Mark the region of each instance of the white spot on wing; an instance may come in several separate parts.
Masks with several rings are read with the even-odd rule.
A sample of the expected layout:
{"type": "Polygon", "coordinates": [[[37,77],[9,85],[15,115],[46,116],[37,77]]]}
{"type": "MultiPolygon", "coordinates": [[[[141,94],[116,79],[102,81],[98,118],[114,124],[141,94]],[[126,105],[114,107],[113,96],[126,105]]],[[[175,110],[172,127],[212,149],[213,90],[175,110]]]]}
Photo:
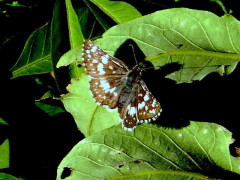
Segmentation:
{"type": "Polygon", "coordinates": [[[104,72],[103,67],[104,67],[102,63],[99,63],[97,67],[97,71],[98,70],[100,75],[101,75],[105,74],[105,70],[104,72]]]}
{"type": "Polygon", "coordinates": [[[145,102],[144,101],[142,102],[138,105],[138,109],[142,109],[145,105],[145,102]]]}
{"type": "Polygon", "coordinates": [[[92,63],[98,63],[98,60],[94,59],[93,59],[92,63]]]}
{"type": "Polygon", "coordinates": [[[104,55],[106,56],[102,56],[101,58],[103,63],[106,64],[108,63],[108,58],[107,57],[109,56],[104,55]]]}
{"type": "Polygon", "coordinates": [[[95,53],[97,49],[97,46],[93,46],[91,50],[92,53],[95,53]]]}
{"type": "Polygon", "coordinates": [[[144,97],[144,101],[148,101],[149,99],[149,94],[147,93],[144,97]]]}
{"type": "Polygon", "coordinates": [[[111,91],[108,92],[113,93],[116,89],[116,87],[115,87],[109,90],[111,91]]]}
{"type": "Polygon", "coordinates": [[[131,107],[129,111],[129,115],[131,115],[131,116],[135,114],[136,112],[136,108],[135,107],[131,107]]]}
{"type": "Polygon", "coordinates": [[[101,80],[100,83],[100,87],[104,88],[103,89],[104,91],[105,89],[105,91],[109,89],[110,87],[109,83],[105,80],[101,80]]]}

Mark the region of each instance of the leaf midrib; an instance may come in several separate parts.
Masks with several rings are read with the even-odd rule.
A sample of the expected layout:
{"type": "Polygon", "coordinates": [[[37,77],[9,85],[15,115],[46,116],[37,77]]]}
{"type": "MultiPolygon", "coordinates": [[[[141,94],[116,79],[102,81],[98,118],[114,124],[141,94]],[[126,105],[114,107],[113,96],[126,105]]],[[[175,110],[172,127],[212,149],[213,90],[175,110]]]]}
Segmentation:
{"type": "Polygon", "coordinates": [[[156,59],[159,58],[173,56],[189,55],[196,56],[217,57],[215,58],[219,58],[230,59],[237,61],[240,61],[240,54],[225,53],[221,52],[207,51],[189,50],[180,50],[176,51],[172,51],[168,52],[153,56],[145,58],[145,60],[151,61],[156,59]]]}

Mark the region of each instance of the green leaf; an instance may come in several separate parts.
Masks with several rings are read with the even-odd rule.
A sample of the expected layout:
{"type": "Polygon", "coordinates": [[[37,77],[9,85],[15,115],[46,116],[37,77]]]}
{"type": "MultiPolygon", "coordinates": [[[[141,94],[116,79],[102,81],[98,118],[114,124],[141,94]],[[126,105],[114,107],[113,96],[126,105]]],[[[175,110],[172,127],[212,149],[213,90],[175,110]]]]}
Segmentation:
{"type": "Polygon", "coordinates": [[[83,44],[84,37],[83,36],[80,25],[78,19],[78,18],[74,10],[70,0],[66,0],[67,17],[68,23],[69,37],[71,48],[72,49],[77,47],[83,44]]]}
{"type": "Polygon", "coordinates": [[[113,27],[103,34],[103,38],[94,42],[109,53],[113,55],[115,51],[119,48],[122,43],[128,39],[132,39],[136,42],[147,58],[150,61],[156,66],[162,66],[169,63],[176,62],[182,64],[183,68],[167,76],[168,77],[180,83],[185,82],[190,82],[194,80],[200,80],[210,73],[214,72],[218,72],[221,74],[229,74],[234,70],[240,58],[240,40],[238,35],[240,31],[240,23],[233,17],[229,15],[219,17],[210,12],[204,11],[181,8],[169,9],[156,12],[133,20],[113,27]]]}
{"type": "Polygon", "coordinates": [[[21,76],[36,74],[40,74],[49,72],[53,70],[52,63],[51,53],[50,48],[50,25],[46,25],[40,28],[39,28],[32,33],[28,39],[20,56],[16,64],[12,67],[11,72],[12,70],[12,78],[15,78],[21,76]]]}
{"type": "MultiPolygon", "coordinates": [[[[0,169],[9,168],[10,160],[10,155],[9,140],[6,138],[4,133],[1,133],[1,135],[3,135],[3,136],[0,142],[1,143],[0,146],[0,169]]],[[[9,124],[0,117],[0,133],[2,130],[2,129],[1,125],[5,126],[9,126],[7,125],[9,124]]],[[[0,178],[1,180],[1,175],[0,178]]]]}
{"type": "MultiPolygon", "coordinates": [[[[74,10],[70,0],[66,0],[67,18],[68,21],[69,37],[71,49],[78,47],[83,44],[84,37],[83,36],[80,25],[78,20],[78,16],[77,16],[75,11],[74,10]]],[[[70,76],[73,78],[78,78],[81,76],[82,72],[82,70],[78,68],[77,64],[76,62],[72,62],[70,66],[70,76]]]]}
{"type": "Polygon", "coordinates": [[[11,175],[5,173],[1,173],[0,171],[0,180],[25,180],[21,178],[17,178],[11,175]]]}
{"type": "Polygon", "coordinates": [[[166,179],[171,180],[190,180],[188,179],[195,180],[209,180],[213,179],[196,173],[183,172],[179,171],[166,171],[162,170],[164,171],[148,171],[140,173],[136,173],[133,175],[122,175],[109,178],[106,179],[109,180],[129,180],[127,179],[136,180],[143,180],[147,179],[156,180],[166,179]]]}
{"type": "Polygon", "coordinates": [[[65,112],[65,110],[60,107],[55,105],[51,105],[43,102],[35,102],[35,105],[39,108],[41,109],[50,116],[53,116],[60,113],[65,112]]]}
{"type": "MultiPolygon", "coordinates": [[[[106,19],[103,14],[101,10],[97,9],[97,7],[88,0],[84,0],[85,3],[89,9],[95,17],[98,22],[103,28],[105,31],[111,27],[111,25],[106,19]]],[[[94,26],[91,28],[94,28],[95,24],[95,23],[94,21],[94,26]]],[[[88,29],[89,32],[89,27],[87,27],[88,29]]],[[[92,34],[93,33],[89,34],[92,35],[92,34]]],[[[90,37],[92,36],[87,36],[90,37]]]]}
{"type": "Polygon", "coordinates": [[[9,124],[0,117],[0,124],[7,125],[9,124]]]}
{"type": "Polygon", "coordinates": [[[106,128],[110,127],[119,123],[119,117],[117,112],[109,112],[106,108],[101,106],[97,106],[95,101],[94,100],[90,91],[89,90],[89,79],[87,76],[83,76],[80,80],[73,80],[71,84],[67,87],[69,94],[63,95],[62,97],[62,101],[66,110],[72,114],[79,130],[86,136],[88,136],[95,132],[97,132],[106,128]]]}
{"type": "MultiPolygon", "coordinates": [[[[10,155],[9,140],[7,139],[1,144],[0,145],[0,169],[9,168],[10,160],[10,155]]],[[[1,180],[1,176],[0,178],[1,180]]]]}
{"type": "Polygon", "coordinates": [[[100,0],[89,0],[97,6],[105,13],[114,20],[118,24],[126,22],[136,18],[141,17],[141,15],[134,7],[127,3],[122,1],[118,1],[100,0]]]}
{"type": "Polygon", "coordinates": [[[209,1],[215,2],[219,5],[225,14],[227,14],[228,13],[224,5],[221,1],[222,0],[211,0],[209,1]]]}
{"type": "Polygon", "coordinates": [[[63,66],[67,66],[72,63],[78,61],[80,61],[82,57],[82,46],[78,46],[78,47],[72,49],[67,52],[62,56],[61,57],[58,62],[56,67],[59,68],[63,66]]]}
{"type": "Polygon", "coordinates": [[[136,177],[141,173],[145,173],[150,175],[154,173],[161,173],[165,169],[165,175],[171,174],[178,175],[179,171],[184,171],[182,175],[194,177],[186,172],[200,173],[203,174],[216,170],[217,166],[233,172],[240,173],[240,159],[231,156],[229,150],[229,145],[231,141],[231,133],[220,125],[202,122],[191,122],[189,126],[181,129],[171,129],[149,124],[144,124],[137,126],[133,132],[123,130],[121,126],[116,126],[91,135],[78,143],[63,160],[59,165],[57,179],[59,179],[66,168],[72,170],[67,180],[84,179],[100,179],[113,178],[123,176],[136,177]]]}

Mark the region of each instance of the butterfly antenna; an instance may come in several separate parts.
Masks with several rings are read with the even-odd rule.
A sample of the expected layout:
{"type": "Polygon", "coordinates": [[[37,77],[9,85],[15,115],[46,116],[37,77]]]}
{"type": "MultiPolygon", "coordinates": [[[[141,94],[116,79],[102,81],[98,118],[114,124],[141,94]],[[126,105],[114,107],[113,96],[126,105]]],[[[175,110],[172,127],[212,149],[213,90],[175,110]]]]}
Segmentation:
{"type": "Polygon", "coordinates": [[[131,46],[134,58],[136,64],[138,64],[135,52],[134,48],[135,47],[131,44],[128,45],[131,46]]]}

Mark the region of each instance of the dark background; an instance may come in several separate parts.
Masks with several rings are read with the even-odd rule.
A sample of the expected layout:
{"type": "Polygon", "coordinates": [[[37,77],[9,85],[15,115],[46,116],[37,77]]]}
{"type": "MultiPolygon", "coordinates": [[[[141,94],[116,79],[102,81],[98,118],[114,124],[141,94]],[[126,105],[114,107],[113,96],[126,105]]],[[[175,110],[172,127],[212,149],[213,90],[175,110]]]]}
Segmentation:
{"type": "MultiPolygon", "coordinates": [[[[27,7],[11,7],[4,4],[7,2],[11,3],[13,1],[8,1],[0,2],[0,11],[7,10],[7,13],[0,13],[0,92],[1,96],[0,101],[1,105],[0,112],[0,117],[9,123],[9,126],[0,126],[0,144],[6,136],[10,139],[11,159],[10,168],[1,171],[22,177],[28,180],[52,180],[56,178],[56,174],[57,166],[74,145],[83,138],[82,134],[78,131],[73,119],[68,113],[63,113],[50,117],[41,110],[35,106],[35,100],[41,97],[47,88],[36,83],[36,78],[39,78],[47,84],[54,84],[54,81],[49,74],[21,77],[10,80],[11,74],[9,70],[15,63],[20,54],[29,35],[37,28],[43,25],[51,19],[55,1],[34,0],[30,1],[18,1],[27,7]]],[[[218,123],[233,132],[233,136],[236,140],[240,139],[239,125],[239,105],[240,99],[239,95],[240,89],[238,84],[240,75],[239,66],[231,75],[222,77],[215,73],[208,76],[200,82],[195,82],[191,84],[178,84],[163,77],[178,67],[164,67],[158,71],[147,71],[143,77],[146,83],[152,92],[159,100],[164,110],[162,116],[158,121],[159,124],[167,126],[176,126],[180,127],[188,124],[182,120],[206,121],[218,123]],[[156,74],[159,78],[157,83],[153,78],[156,74]],[[172,119],[172,122],[166,121],[166,119],[172,119]]],[[[138,9],[143,15],[166,8],[185,7],[202,10],[208,10],[220,16],[224,14],[220,7],[215,3],[205,0],[191,1],[193,0],[183,0],[179,2],[175,2],[170,0],[160,1],[143,0],[141,1],[129,0],[128,2],[138,9]]],[[[239,8],[238,1],[227,1],[223,1],[227,10],[231,9],[235,17],[239,20],[239,8]]],[[[236,155],[235,150],[235,146],[239,146],[237,141],[231,148],[232,155],[236,155]]],[[[231,179],[238,178],[233,174],[231,179]]]]}

